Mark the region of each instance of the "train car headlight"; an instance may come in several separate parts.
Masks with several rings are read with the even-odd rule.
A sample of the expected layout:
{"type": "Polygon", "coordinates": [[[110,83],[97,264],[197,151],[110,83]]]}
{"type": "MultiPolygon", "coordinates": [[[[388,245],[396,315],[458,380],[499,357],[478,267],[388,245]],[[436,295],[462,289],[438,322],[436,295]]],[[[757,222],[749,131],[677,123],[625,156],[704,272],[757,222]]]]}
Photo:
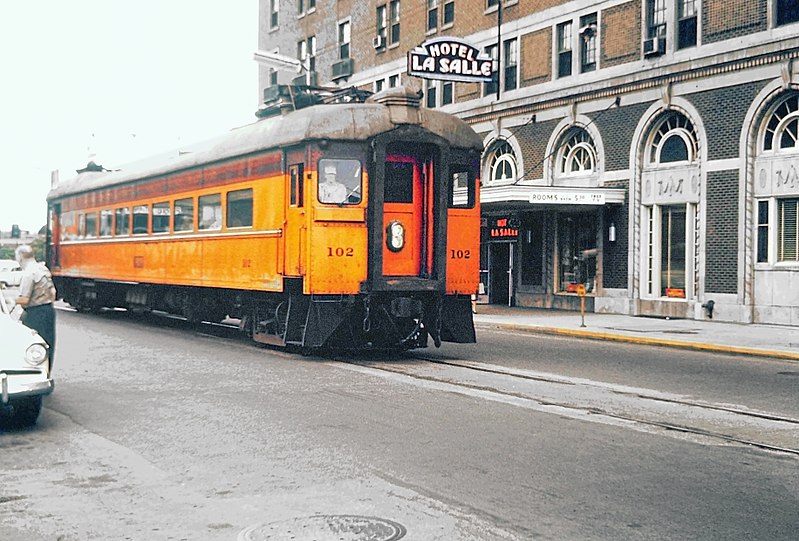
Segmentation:
{"type": "Polygon", "coordinates": [[[393,221],[388,224],[386,232],[388,237],[386,241],[388,249],[394,252],[399,252],[405,246],[405,228],[401,222],[397,221],[393,221]]]}
{"type": "Polygon", "coordinates": [[[47,359],[47,350],[44,345],[38,344],[33,344],[28,347],[25,353],[25,359],[28,364],[34,366],[40,365],[42,363],[47,359]]]}

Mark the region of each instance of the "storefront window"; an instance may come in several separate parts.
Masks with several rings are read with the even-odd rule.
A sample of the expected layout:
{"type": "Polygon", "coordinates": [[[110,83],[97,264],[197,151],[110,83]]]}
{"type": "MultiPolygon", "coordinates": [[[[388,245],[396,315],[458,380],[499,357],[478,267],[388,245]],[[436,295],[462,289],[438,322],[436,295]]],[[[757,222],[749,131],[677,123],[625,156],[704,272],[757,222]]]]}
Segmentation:
{"type": "Polygon", "coordinates": [[[596,215],[590,211],[585,213],[563,214],[559,216],[558,231],[558,286],[559,292],[577,293],[577,286],[581,285],[585,287],[586,292],[593,292],[595,288],[596,270],[597,242],[596,215]]]}
{"type": "Polygon", "coordinates": [[[544,286],[544,213],[539,212],[525,214],[522,222],[521,249],[521,284],[529,286],[544,286]]]}

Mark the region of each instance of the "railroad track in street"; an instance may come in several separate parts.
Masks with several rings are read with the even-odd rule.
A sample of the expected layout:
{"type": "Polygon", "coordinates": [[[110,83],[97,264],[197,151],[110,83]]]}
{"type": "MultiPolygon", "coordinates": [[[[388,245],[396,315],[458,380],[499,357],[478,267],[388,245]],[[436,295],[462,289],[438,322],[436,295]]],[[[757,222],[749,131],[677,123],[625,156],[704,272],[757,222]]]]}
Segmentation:
{"type": "Polygon", "coordinates": [[[408,378],[453,391],[587,421],[621,425],[641,430],[699,438],[708,444],[712,442],[743,445],[799,458],[799,419],[733,405],[708,403],[650,389],[636,388],[590,380],[524,370],[465,360],[429,356],[419,352],[410,352],[403,358],[390,361],[353,359],[336,359],[354,369],[389,374],[393,377],[408,378]]]}
{"type": "MultiPolygon", "coordinates": [[[[719,442],[743,445],[799,458],[799,419],[764,411],[758,411],[739,406],[699,401],[676,394],[585,379],[507,367],[432,354],[422,351],[411,351],[402,354],[336,355],[306,357],[349,369],[419,383],[441,389],[589,422],[599,422],[663,434],[693,436],[706,443],[719,442]]],[[[236,330],[235,322],[190,324],[183,318],[161,314],[131,317],[139,322],[193,330],[196,334],[264,347],[244,339],[236,330]]],[[[107,312],[106,317],[115,317],[114,312],[107,312]]]]}

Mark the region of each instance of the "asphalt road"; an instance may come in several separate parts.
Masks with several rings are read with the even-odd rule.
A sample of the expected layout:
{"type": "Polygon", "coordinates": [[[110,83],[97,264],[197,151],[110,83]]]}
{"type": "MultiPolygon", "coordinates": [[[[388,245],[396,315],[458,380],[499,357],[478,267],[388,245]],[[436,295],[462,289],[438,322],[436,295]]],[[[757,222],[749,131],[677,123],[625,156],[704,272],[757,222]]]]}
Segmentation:
{"type": "MultiPolygon", "coordinates": [[[[724,412],[680,404],[680,399],[796,418],[796,378],[783,374],[797,371],[790,363],[557,338],[481,331],[477,346],[450,346],[393,358],[347,359],[304,358],[251,345],[211,329],[191,330],[163,319],[151,323],[120,313],[90,315],[58,311],[59,345],[56,392],[47,399],[38,427],[27,431],[0,433],[0,539],[84,540],[89,539],[284,539],[290,529],[298,540],[317,518],[362,517],[375,529],[382,519],[402,525],[407,540],[442,540],[794,539],[799,527],[799,457],[701,434],[673,430],[615,413],[658,415],[658,401],[669,419],[728,429],[724,412]]],[[[747,428],[791,444],[796,428],[765,420],[746,420],[747,428]]]]}

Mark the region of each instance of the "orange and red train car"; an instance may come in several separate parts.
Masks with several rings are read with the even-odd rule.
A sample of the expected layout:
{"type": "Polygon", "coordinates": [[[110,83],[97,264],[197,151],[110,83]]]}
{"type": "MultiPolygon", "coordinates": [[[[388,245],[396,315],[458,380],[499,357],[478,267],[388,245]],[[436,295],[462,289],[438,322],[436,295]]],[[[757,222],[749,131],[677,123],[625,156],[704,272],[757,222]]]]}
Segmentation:
{"type": "Polygon", "coordinates": [[[49,193],[48,261],[61,297],[79,310],[121,307],[141,311],[157,310],[181,315],[193,321],[220,321],[228,317],[240,319],[240,327],[259,342],[304,348],[409,349],[448,341],[466,343],[476,341],[470,301],[478,286],[480,221],[479,194],[480,137],[465,123],[452,115],[419,107],[418,95],[405,89],[393,89],[361,101],[312,105],[297,109],[276,104],[276,113],[187,152],[174,153],[109,172],[92,164],[72,179],[58,184],[49,193]]]}

